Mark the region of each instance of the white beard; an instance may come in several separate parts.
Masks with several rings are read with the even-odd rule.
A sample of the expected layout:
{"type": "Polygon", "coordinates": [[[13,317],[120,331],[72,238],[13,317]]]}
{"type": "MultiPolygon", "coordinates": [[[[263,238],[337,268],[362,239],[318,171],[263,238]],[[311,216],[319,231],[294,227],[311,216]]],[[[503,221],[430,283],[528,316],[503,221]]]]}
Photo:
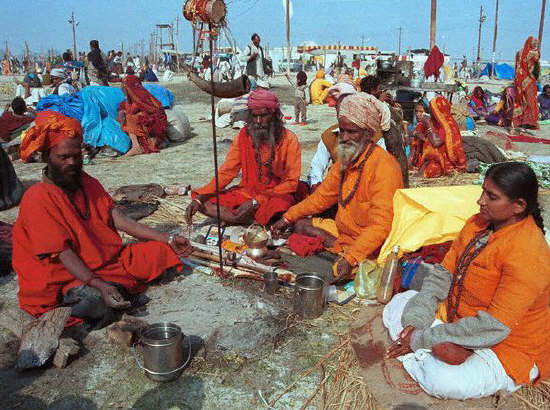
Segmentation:
{"type": "Polygon", "coordinates": [[[339,143],[336,148],[336,152],[341,164],[341,170],[343,171],[351,164],[356,161],[363,151],[366,144],[366,140],[359,142],[349,140],[345,143],[339,143]]]}

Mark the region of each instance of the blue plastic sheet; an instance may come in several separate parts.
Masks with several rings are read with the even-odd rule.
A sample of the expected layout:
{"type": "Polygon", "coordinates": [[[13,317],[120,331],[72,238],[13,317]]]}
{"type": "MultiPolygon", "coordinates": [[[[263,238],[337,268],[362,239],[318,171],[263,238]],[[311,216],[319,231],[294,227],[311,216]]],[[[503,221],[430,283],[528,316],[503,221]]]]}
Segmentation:
{"type": "MultiPolygon", "coordinates": [[[[496,77],[500,79],[511,80],[514,78],[514,68],[506,63],[501,64],[495,64],[495,73],[496,77]]],[[[481,70],[480,76],[491,76],[492,63],[488,63],[482,71],[481,70]]]]}
{"type": "Polygon", "coordinates": [[[74,118],[81,121],[84,111],[81,95],[79,93],[72,95],[65,94],[61,96],[53,94],[43,98],[39,101],[36,107],[36,111],[52,110],[60,113],[68,117],[74,118]]]}
{"type": "Polygon", "coordinates": [[[81,123],[83,130],[85,143],[95,147],[108,146],[122,153],[126,153],[131,148],[131,142],[129,137],[121,128],[120,124],[117,120],[118,108],[120,104],[124,99],[122,91],[118,88],[102,86],[89,86],[83,88],[80,92],[84,105],[84,113],[81,123]]]}
{"type": "Polygon", "coordinates": [[[150,84],[144,84],[144,88],[158,100],[159,100],[164,108],[168,108],[168,109],[172,108],[173,103],[174,99],[174,95],[166,88],[158,85],[150,84]]]}

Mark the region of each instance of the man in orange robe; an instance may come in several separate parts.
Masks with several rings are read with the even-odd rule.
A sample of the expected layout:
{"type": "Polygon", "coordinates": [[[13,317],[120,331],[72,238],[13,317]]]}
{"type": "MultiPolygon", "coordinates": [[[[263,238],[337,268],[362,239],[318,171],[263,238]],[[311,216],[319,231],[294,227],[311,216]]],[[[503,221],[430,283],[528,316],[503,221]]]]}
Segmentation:
{"type": "Polygon", "coordinates": [[[44,111],[37,116],[36,126],[30,129],[20,148],[21,159],[26,162],[37,151],[42,153],[48,165],[44,170],[43,181],[32,186],[23,196],[18,217],[13,230],[13,267],[17,274],[19,286],[19,303],[22,308],[33,315],[38,316],[60,305],[72,304],[73,319],[68,324],[76,323],[77,317],[94,322],[100,321],[111,308],[125,308],[130,304],[121,296],[120,290],[136,293],[144,289],[144,285],[159,276],[168,269],[182,267],[178,255],[185,255],[190,249],[186,238],[161,233],[131,220],[113,208],[113,200],[98,181],[82,171],[82,130],[78,121],[51,111],[44,111]],[[144,241],[124,246],[117,229],[144,241]],[[92,310],[83,309],[83,303],[92,310]]]}
{"type": "MultiPolygon", "coordinates": [[[[283,214],[295,202],[294,197],[301,172],[301,151],[296,135],[283,126],[279,102],[276,95],[264,89],[260,88],[249,95],[248,106],[251,115],[248,125],[242,129],[234,140],[223,165],[219,168],[220,214],[222,221],[228,224],[238,224],[249,223],[254,219],[258,224],[266,225],[277,215],[283,214]],[[242,175],[240,185],[227,189],[224,189],[238,176],[240,171],[242,175]]],[[[216,182],[214,177],[206,186],[193,191],[193,200],[187,209],[187,223],[191,223],[193,216],[198,210],[211,217],[216,217],[216,182]]]]}
{"type": "Polygon", "coordinates": [[[295,232],[310,236],[322,236],[326,248],[341,256],[334,269],[337,282],[352,278],[353,269],[364,259],[374,257],[390,232],[393,216],[393,197],[396,190],[404,187],[400,168],[394,157],[375,144],[381,136],[381,112],[376,104],[362,93],[344,97],[339,106],[338,119],[340,132],[337,150],[339,159],[330,170],[321,185],[305,200],[290,208],[272,228],[276,235],[292,224],[296,223],[295,232]],[[335,220],[323,220],[306,218],[321,212],[338,203],[338,209],[335,220]]]}

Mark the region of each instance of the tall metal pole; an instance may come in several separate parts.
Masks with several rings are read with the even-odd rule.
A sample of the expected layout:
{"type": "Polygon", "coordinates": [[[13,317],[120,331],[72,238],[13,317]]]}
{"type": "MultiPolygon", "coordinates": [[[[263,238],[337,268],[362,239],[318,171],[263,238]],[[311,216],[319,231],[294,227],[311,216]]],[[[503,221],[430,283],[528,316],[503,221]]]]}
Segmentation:
{"type": "Polygon", "coordinates": [[[290,60],[291,56],[290,41],[290,0],[286,0],[286,24],[287,46],[287,75],[290,75],[290,60]]]}
{"type": "Polygon", "coordinates": [[[399,33],[398,42],[398,54],[400,57],[401,53],[401,41],[402,27],[399,27],[398,29],[399,33]]]}
{"type": "Polygon", "coordinates": [[[479,63],[480,59],[480,49],[481,33],[482,25],[486,18],[483,14],[483,8],[484,7],[480,6],[479,29],[478,32],[478,39],[477,56],[477,60],[479,63]]]}
{"type": "Polygon", "coordinates": [[[216,135],[215,112],[214,87],[215,87],[213,67],[212,60],[213,62],[213,37],[212,35],[213,31],[212,24],[209,24],[209,40],[210,62],[211,75],[210,76],[210,83],[212,92],[211,97],[211,119],[212,131],[213,147],[214,163],[216,196],[216,210],[218,234],[218,243],[219,259],[220,273],[223,277],[223,263],[222,240],[221,219],[220,215],[219,192],[218,162],[217,155],[217,139],[216,135]]]}
{"type": "Polygon", "coordinates": [[[76,40],[75,27],[76,23],[74,15],[74,12],[72,12],[71,16],[71,20],[69,21],[72,25],[73,43],[73,51],[74,55],[73,58],[77,59],[76,40]]]}
{"type": "Polygon", "coordinates": [[[499,4],[499,0],[496,0],[495,20],[494,27],[493,45],[492,48],[492,60],[491,77],[494,77],[495,70],[496,56],[496,45],[498,29],[498,22],[499,4]]]}
{"type": "Polygon", "coordinates": [[[431,0],[431,14],[430,35],[430,51],[435,46],[436,36],[436,24],[437,4],[437,0],[431,0]]]}
{"type": "Polygon", "coordinates": [[[540,53],[542,50],[541,46],[542,42],[543,34],[544,21],[545,15],[545,10],[546,0],[543,0],[542,3],[541,15],[539,27],[539,34],[538,39],[539,45],[538,47],[540,53]]]}

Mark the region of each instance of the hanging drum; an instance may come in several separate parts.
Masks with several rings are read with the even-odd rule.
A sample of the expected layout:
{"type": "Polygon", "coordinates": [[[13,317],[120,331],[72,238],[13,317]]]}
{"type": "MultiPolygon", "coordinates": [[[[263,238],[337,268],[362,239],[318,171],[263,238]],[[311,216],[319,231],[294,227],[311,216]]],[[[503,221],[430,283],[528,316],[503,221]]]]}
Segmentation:
{"type": "Polygon", "coordinates": [[[183,14],[186,19],[192,22],[201,22],[211,24],[219,24],[224,20],[227,11],[226,6],[223,0],[187,0],[183,7],[183,14]]]}

